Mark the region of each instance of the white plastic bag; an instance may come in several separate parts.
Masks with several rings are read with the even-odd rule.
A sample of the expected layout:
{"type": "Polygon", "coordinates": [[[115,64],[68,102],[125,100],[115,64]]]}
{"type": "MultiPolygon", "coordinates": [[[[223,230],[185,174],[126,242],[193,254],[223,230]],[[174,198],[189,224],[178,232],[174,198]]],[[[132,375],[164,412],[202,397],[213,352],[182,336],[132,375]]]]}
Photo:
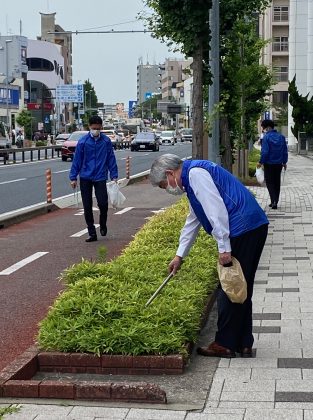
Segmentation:
{"type": "Polygon", "coordinates": [[[258,168],[256,168],[256,172],[255,175],[259,184],[263,184],[264,180],[264,171],[262,167],[258,168]]]}
{"type": "Polygon", "coordinates": [[[112,182],[114,183],[107,184],[107,188],[109,199],[111,203],[113,208],[116,209],[122,206],[122,205],[126,199],[126,198],[120,191],[118,184],[116,182],[112,182]]]}

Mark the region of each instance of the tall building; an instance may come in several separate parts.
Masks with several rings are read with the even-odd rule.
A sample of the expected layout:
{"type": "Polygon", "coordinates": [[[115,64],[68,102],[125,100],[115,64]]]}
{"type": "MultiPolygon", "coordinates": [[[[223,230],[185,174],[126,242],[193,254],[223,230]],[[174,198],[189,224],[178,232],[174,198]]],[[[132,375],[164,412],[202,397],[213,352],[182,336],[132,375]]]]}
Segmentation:
{"type": "MultiPolygon", "coordinates": [[[[272,97],[273,109],[269,110],[269,116],[275,120],[278,109],[287,109],[288,105],[288,84],[289,62],[289,57],[290,53],[289,48],[289,0],[273,0],[271,5],[260,18],[259,26],[260,34],[262,38],[269,41],[264,49],[262,58],[261,60],[262,64],[269,66],[274,72],[275,85],[273,87],[272,97]]],[[[282,131],[287,135],[287,127],[282,127],[282,131]]]]}
{"type": "Polygon", "coordinates": [[[187,60],[177,59],[166,59],[164,67],[164,71],[162,73],[162,99],[171,101],[175,99],[173,94],[172,89],[176,89],[177,85],[185,80],[189,77],[184,71],[189,67],[192,61],[191,59],[187,60]]]}
{"type": "Polygon", "coordinates": [[[61,52],[64,58],[64,84],[72,84],[72,33],[61,33],[65,31],[62,27],[55,23],[55,17],[56,13],[40,13],[41,17],[41,34],[38,38],[38,40],[50,42],[59,45],[61,48],[61,52]]]}
{"type": "MultiPolygon", "coordinates": [[[[292,80],[296,74],[296,85],[301,95],[308,95],[310,99],[313,94],[313,0],[290,0],[290,32],[289,43],[290,47],[289,70],[289,80],[292,80]]],[[[291,127],[293,124],[291,113],[293,108],[289,105],[288,134],[288,143],[292,145],[296,144],[296,140],[291,131],[291,127]]]]}
{"type": "Polygon", "coordinates": [[[25,82],[28,69],[26,60],[27,54],[27,38],[19,35],[8,35],[6,36],[0,36],[0,121],[4,122],[9,129],[15,128],[15,118],[18,113],[24,106],[25,82]]]}
{"type": "Polygon", "coordinates": [[[144,102],[152,96],[157,94],[161,94],[161,87],[162,73],[163,65],[153,64],[145,63],[144,65],[141,58],[137,67],[137,100],[138,104],[144,102]]]}

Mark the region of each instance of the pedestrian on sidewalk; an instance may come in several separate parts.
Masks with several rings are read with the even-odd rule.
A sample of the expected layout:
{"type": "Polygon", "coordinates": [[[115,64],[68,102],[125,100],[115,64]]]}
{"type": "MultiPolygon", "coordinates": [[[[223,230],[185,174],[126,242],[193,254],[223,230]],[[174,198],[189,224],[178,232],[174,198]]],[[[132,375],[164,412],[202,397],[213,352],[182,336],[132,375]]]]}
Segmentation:
{"type": "Polygon", "coordinates": [[[267,188],[270,196],[271,202],[269,206],[276,210],[279,201],[281,181],[281,174],[282,168],[287,169],[288,155],[288,150],[285,136],[274,129],[274,122],[271,120],[264,120],[261,124],[264,134],[262,141],[261,154],[260,160],[257,166],[261,167],[262,164],[264,168],[264,175],[267,188]]]}
{"type": "Polygon", "coordinates": [[[166,190],[169,194],[180,195],[186,192],[189,203],[189,214],[180,235],[179,245],[175,256],[169,265],[169,271],[175,274],[180,268],[183,260],[188,254],[201,226],[206,232],[214,237],[217,242],[219,254],[219,263],[223,265],[230,264],[232,255],[240,262],[247,284],[247,300],[242,304],[232,303],[223,290],[219,286],[217,300],[218,313],[217,330],[214,342],[207,347],[198,347],[198,353],[204,356],[234,358],[237,351],[244,357],[252,357],[252,348],[254,340],[252,332],[252,299],[254,279],[259,261],[267,235],[268,227],[268,220],[265,214],[250,191],[229,172],[212,162],[205,160],[190,160],[182,161],[178,156],[171,154],[165,154],[155,160],[151,167],[150,178],[152,184],[166,190]]]}
{"type": "Polygon", "coordinates": [[[90,131],[78,141],[69,177],[71,186],[75,189],[77,186],[77,178],[80,177],[80,186],[85,218],[89,235],[85,242],[92,242],[97,241],[97,235],[95,227],[92,207],[93,203],[92,195],[94,190],[100,212],[99,225],[100,223],[100,235],[106,236],[107,230],[108,195],[106,183],[108,179],[108,173],[109,171],[111,180],[117,182],[118,174],[118,170],[115,156],[112,144],[110,138],[101,133],[102,125],[102,119],[98,116],[91,116],[89,120],[89,127],[90,131]]]}

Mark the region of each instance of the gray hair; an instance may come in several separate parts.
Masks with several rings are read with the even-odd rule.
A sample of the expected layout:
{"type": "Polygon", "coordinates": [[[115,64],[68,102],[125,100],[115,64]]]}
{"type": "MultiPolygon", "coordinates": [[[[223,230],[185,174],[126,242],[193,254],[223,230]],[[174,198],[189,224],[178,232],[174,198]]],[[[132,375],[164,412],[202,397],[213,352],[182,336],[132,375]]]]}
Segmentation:
{"type": "Polygon", "coordinates": [[[151,184],[155,186],[159,186],[160,182],[166,180],[166,171],[179,169],[183,162],[179,156],[172,154],[164,154],[158,158],[154,161],[151,167],[150,174],[150,178],[151,184]]]}

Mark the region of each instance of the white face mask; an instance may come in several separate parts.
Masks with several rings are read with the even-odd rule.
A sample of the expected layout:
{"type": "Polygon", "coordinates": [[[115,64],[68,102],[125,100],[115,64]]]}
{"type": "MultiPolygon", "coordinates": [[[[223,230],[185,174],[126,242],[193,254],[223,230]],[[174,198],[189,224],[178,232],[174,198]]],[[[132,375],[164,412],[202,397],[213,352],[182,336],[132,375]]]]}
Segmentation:
{"type": "Polygon", "coordinates": [[[98,137],[100,133],[100,130],[94,129],[90,129],[90,132],[93,137],[98,137]]]}
{"type": "Polygon", "coordinates": [[[177,196],[184,194],[184,190],[183,190],[179,187],[177,183],[176,179],[175,177],[176,187],[172,187],[169,183],[168,179],[167,177],[167,182],[168,184],[166,188],[166,190],[169,194],[177,196]]]}

